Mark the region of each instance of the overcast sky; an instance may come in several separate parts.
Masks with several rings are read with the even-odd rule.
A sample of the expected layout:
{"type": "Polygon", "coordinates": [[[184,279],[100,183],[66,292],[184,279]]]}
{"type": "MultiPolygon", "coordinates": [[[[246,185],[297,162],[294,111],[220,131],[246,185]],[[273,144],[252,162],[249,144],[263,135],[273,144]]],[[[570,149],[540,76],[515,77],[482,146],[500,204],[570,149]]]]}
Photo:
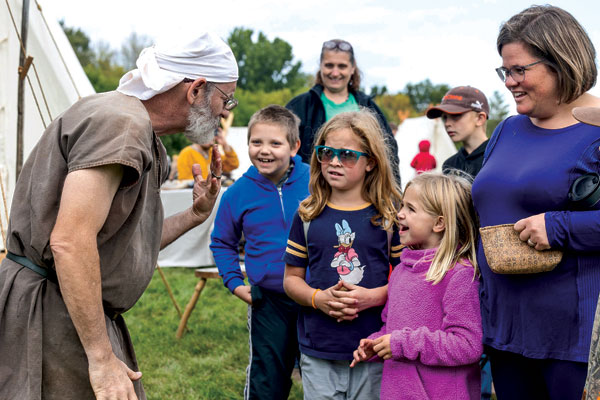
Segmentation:
{"type": "MultiPolygon", "coordinates": [[[[226,38],[233,28],[240,26],[264,32],[269,39],[278,37],[290,43],[296,60],[302,61],[303,70],[312,74],[318,69],[318,57],[323,41],[334,38],[343,38],[353,44],[358,65],[363,73],[363,87],[369,88],[373,85],[386,85],[390,92],[395,93],[403,89],[407,82],[415,83],[428,78],[435,83],[446,83],[451,86],[468,85],[478,87],[489,96],[496,90],[507,92],[494,70],[502,63],[494,47],[500,23],[533,3],[520,0],[442,1],[347,0],[343,1],[305,0],[282,1],[270,0],[202,1],[178,0],[161,1],[149,0],[106,0],[102,2],[75,0],[38,0],[47,16],[65,20],[66,25],[83,29],[94,41],[106,41],[115,49],[120,48],[122,42],[132,31],[155,38],[189,35],[205,30],[212,30],[226,38]]],[[[551,3],[570,11],[587,31],[600,52],[600,0],[572,1],[558,0],[551,3]]],[[[600,96],[600,89],[597,85],[591,92],[600,96]]],[[[512,99],[506,98],[513,110],[512,99]]]]}

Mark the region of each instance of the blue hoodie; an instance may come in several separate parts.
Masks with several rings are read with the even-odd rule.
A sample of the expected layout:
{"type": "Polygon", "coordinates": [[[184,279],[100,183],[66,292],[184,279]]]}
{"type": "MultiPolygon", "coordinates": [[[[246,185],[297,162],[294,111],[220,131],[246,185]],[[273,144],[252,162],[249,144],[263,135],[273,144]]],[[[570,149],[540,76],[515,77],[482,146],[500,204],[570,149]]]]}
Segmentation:
{"type": "Polygon", "coordinates": [[[256,286],[283,293],[283,277],[285,264],[282,260],[286,247],[291,224],[300,202],[308,196],[309,166],[303,163],[301,157],[297,155],[293,159],[295,165],[280,191],[275,184],[260,174],[256,168],[252,165],[245,174],[224,192],[215,220],[210,247],[224,284],[232,293],[236,287],[244,284],[243,277],[239,264],[238,245],[243,232],[246,241],[245,250],[245,266],[250,284],[256,286]]]}

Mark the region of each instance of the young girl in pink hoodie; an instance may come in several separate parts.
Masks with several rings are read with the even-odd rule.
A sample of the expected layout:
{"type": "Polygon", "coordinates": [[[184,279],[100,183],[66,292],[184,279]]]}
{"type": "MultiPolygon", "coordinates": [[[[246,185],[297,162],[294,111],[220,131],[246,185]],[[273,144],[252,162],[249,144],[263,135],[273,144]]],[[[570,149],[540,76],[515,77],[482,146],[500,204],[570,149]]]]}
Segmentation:
{"type": "Polygon", "coordinates": [[[380,399],[480,399],[480,371],[478,363],[482,353],[482,332],[478,293],[478,273],[475,260],[476,236],[476,219],[471,200],[471,184],[459,176],[425,173],[414,178],[407,186],[399,214],[401,243],[407,246],[402,252],[400,264],[394,268],[389,282],[387,302],[382,314],[384,325],[379,331],[362,340],[354,355],[352,367],[361,361],[384,360],[380,399]]]}

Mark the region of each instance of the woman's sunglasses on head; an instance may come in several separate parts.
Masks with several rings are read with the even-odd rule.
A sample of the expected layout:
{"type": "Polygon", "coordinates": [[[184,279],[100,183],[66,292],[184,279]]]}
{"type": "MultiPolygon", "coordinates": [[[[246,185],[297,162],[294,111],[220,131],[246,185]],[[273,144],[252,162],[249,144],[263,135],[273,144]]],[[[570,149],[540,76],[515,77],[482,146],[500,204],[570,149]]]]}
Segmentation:
{"type": "Polygon", "coordinates": [[[353,49],[350,43],[349,43],[345,41],[340,41],[330,40],[323,43],[323,49],[328,50],[333,50],[338,49],[342,51],[347,52],[353,53],[353,49]]]}

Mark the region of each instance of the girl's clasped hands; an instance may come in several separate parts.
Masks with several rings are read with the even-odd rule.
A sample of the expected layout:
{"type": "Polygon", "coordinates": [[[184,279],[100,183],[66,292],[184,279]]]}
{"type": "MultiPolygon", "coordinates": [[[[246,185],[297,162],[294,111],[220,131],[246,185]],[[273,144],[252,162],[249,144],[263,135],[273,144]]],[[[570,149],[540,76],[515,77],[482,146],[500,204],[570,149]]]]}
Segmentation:
{"type": "Polygon", "coordinates": [[[340,280],[334,285],[327,289],[318,292],[315,296],[315,303],[316,307],[326,314],[334,318],[339,322],[344,321],[351,321],[358,317],[360,311],[380,304],[385,301],[387,290],[387,286],[382,288],[369,289],[340,280]]]}

